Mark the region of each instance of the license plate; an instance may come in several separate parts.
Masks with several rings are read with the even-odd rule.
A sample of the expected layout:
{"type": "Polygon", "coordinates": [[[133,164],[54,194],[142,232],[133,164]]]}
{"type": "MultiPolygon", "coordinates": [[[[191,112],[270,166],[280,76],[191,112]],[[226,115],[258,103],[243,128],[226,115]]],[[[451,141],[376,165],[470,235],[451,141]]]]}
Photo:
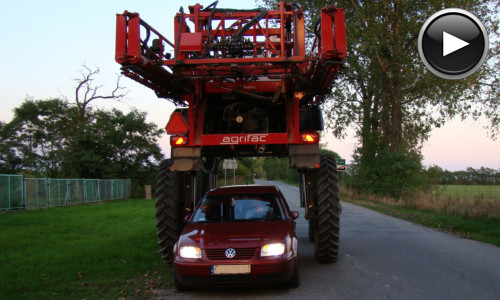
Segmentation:
{"type": "Polygon", "coordinates": [[[211,266],[211,273],[214,275],[219,275],[238,274],[250,274],[251,272],[251,266],[249,265],[215,265],[211,266]]]}

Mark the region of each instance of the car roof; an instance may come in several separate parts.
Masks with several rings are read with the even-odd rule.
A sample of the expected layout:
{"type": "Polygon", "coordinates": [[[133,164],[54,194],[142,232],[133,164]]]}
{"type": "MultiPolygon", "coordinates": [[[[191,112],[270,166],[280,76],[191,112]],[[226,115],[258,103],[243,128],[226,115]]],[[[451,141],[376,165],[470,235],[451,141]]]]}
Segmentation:
{"type": "Polygon", "coordinates": [[[253,193],[272,193],[276,194],[281,192],[276,186],[270,185],[236,185],[234,186],[229,186],[221,187],[208,191],[206,195],[213,195],[230,194],[253,193]]]}

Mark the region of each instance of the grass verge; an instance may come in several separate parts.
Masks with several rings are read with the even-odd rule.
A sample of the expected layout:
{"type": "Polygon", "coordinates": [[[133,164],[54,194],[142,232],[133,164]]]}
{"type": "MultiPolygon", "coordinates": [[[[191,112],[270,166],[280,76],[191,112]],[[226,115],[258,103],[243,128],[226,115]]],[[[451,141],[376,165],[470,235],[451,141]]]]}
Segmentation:
{"type": "Polygon", "coordinates": [[[154,202],[150,200],[138,199],[127,200],[66,207],[0,214],[0,299],[109,299],[130,298],[139,299],[152,298],[155,289],[163,289],[173,286],[171,268],[165,268],[157,251],[157,241],[155,231],[154,202]]]}
{"type": "Polygon", "coordinates": [[[403,219],[429,227],[440,229],[467,238],[484,242],[498,246],[500,246],[500,218],[467,218],[459,216],[441,214],[424,210],[409,208],[398,205],[394,205],[355,198],[346,195],[342,195],[341,200],[368,208],[399,218],[403,219]]]}

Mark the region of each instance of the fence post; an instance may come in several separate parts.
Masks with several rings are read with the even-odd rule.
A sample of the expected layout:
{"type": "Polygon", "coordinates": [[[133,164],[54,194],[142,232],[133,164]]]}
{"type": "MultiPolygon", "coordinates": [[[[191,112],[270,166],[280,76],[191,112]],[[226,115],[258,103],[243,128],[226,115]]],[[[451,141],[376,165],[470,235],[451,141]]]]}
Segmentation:
{"type": "Polygon", "coordinates": [[[36,209],[40,208],[39,207],[38,191],[38,183],[36,179],[34,179],[35,181],[35,191],[36,199],[35,197],[36,201],[36,209]]]}
{"type": "Polygon", "coordinates": [[[25,179],[23,175],[22,176],[22,195],[23,207],[25,211],[26,209],[26,188],[25,179]]]}
{"type": "Polygon", "coordinates": [[[87,195],[86,184],[86,180],[84,177],[83,182],[83,189],[84,199],[84,203],[87,203],[87,195]]]}
{"type": "Polygon", "coordinates": [[[57,180],[57,189],[58,193],[57,191],[58,199],[59,203],[60,203],[61,197],[60,182],[62,180],[58,179],[60,180],[57,180]]]}
{"type": "Polygon", "coordinates": [[[51,204],[50,198],[51,200],[50,187],[50,178],[46,178],[46,182],[47,196],[47,201],[49,209],[50,207],[50,202],[51,204]]]}
{"type": "Polygon", "coordinates": [[[11,176],[7,176],[8,183],[7,187],[8,185],[8,209],[11,209],[11,194],[10,189],[11,191],[10,182],[11,182],[10,179],[11,176]]]}
{"type": "Polygon", "coordinates": [[[69,179],[66,179],[66,198],[68,203],[71,204],[71,192],[70,183],[69,179]]]}

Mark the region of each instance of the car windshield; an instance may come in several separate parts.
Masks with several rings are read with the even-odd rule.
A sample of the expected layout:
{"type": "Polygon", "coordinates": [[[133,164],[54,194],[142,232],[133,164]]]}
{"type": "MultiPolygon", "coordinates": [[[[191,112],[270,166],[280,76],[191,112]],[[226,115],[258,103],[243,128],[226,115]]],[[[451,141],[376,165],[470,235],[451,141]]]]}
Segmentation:
{"type": "Polygon", "coordinates": [[[231,195],[211,195],[204,197],[193,215],[192,222],[198,223],[203,222],[209,222],[213,223],[222,222],[253,221],[265,221],[282,220],[286,218],[283,208],[279,200],[275,194],[233,194],[231,195]]]}

